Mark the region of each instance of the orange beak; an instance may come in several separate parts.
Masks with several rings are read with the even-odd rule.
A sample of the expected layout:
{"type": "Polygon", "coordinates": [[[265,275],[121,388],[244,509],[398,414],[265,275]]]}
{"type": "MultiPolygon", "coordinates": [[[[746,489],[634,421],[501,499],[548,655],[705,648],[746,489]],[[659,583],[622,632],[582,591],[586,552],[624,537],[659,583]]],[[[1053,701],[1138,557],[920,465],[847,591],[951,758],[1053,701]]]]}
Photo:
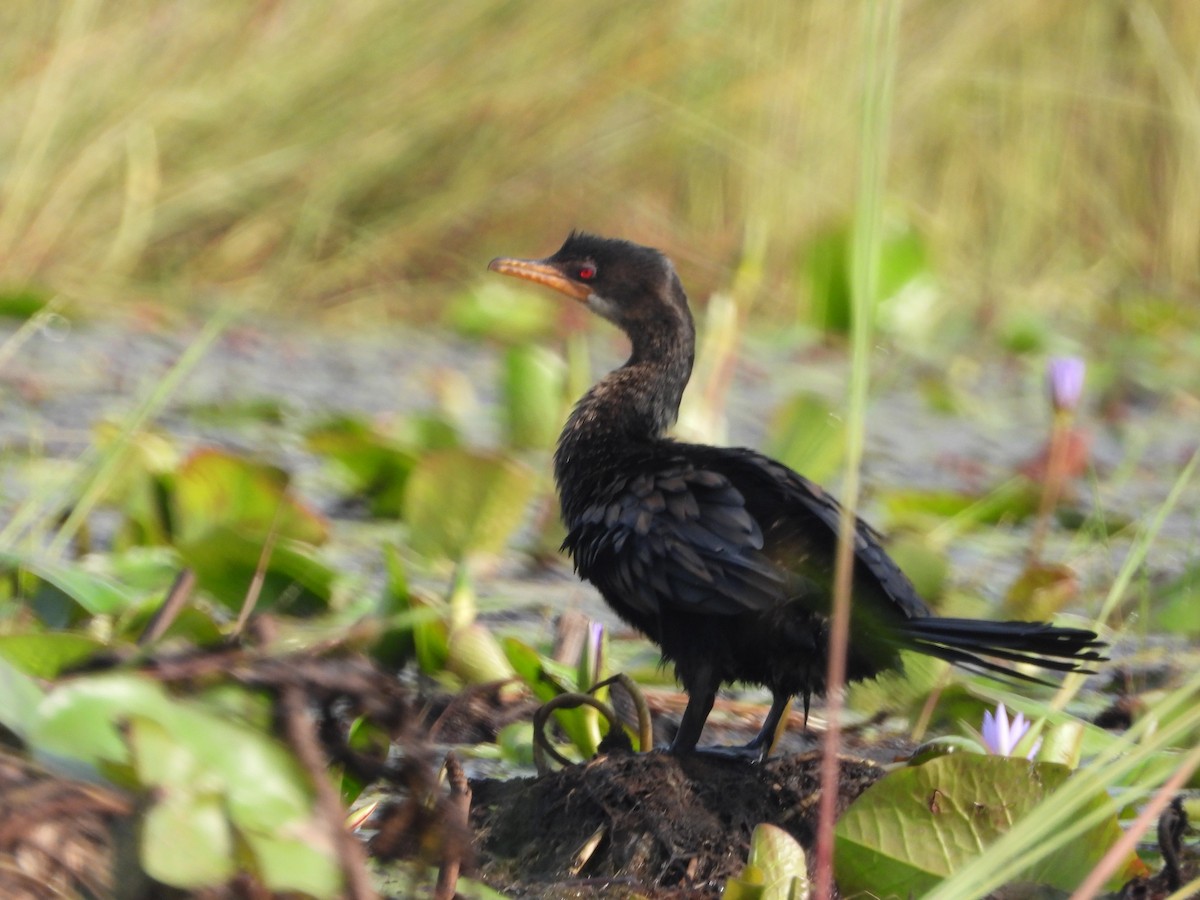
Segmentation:
{"type": "Polygon", "coordinates": [[[527,280],[550,287],[580,302],[586,301],[591,292],[587,286],[569,279],[553,266],[543,261],[508,258],[495,258],[488,265],[489,270],[527,280]]]}

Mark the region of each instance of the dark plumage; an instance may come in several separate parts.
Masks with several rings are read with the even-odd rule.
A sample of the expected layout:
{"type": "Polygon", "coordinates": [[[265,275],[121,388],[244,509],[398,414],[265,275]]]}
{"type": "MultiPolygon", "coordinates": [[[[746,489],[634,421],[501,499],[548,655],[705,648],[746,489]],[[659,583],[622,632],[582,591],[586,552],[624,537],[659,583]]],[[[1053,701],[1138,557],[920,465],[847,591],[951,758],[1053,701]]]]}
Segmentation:
{"type": "MultiPolygon", "coordinates": [[[[695,748],[720,684],[736,681],[760,684],[771,690],[774,702],[761,731],[747,749],[765,753],[792,698],[824,690],[828,625],[839,518],[839,504],[818,486],[756,451],[682,443],[663,436],[674,422],[693,364],[694,329],[686,295],[670,261],[658,251],[627,242],[573,232],[555,254],[543,260],[495,259],[488,268],[558,289],[620,327],[633,344],[629,360],[594,386],[577,404],[561,435],[553,462],[567,534],[564,544],[580,576],[595,585],[616,613],[650,637],[673,664],[690,698],[671,750],[684,753],[695,748]]],[[[899,650],[912,649],[974,669],[1029,678],[998,661],[1027,662],[1049,670],[1074,671],[1101,656],[1094,632],[1038,623],[935,618],[867,524],[857,522],[847,676],[855,681],[899,665],[899,650]]]]}

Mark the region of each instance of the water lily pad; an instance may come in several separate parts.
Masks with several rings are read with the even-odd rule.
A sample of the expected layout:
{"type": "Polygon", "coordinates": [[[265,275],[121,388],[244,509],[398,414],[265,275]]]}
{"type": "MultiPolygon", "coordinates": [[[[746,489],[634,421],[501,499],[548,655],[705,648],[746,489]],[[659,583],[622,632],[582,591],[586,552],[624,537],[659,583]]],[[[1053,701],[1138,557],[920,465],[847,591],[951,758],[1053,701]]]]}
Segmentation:
{"type": "Polygon", "coordinates": [[[559,356],[538,345],[522,344],[508,348],[504,358],[503,397],[502,407],[507,444],[519,449],[549,448],[556,439],[562,424],[566,375],[566,365],[559,356]]]}
{"type": "Polygon", "coordinates": [[[836,475],[843,461],[846,439],[845,423],[836,417],[830,404],[818,395],[802,391],[787,401],[775,412],[771,426],[766,453],[820,484],[836,475]]]}
{"type": "Polygon", "coordinates": [[[391,436],[381,432],[363,420],[345,416],[326,422],[306,435],[308,445],[313,451],[332,460],[343,471],[348,489],[355,495],[367,499],[372,516],[397,518],[401,511],[405,485],[417,458],[416,453],[391,436]]]}
{"type": "Polygon", "coordinates": [[[26,674],[41,678],[53,678],[65,669],[75,666],[106,648],[105,643],[91,636],[68,632],[0,634],[0,656],[26,674]]]}
{"type": "Polygon", "coordinates": [[[1053,563],[1035,563],[1027,566],[1008,589],[1004,599],[1004,611],[1007,616],[1033,621],[1048,619],[1058,612],[1078,595],[1079,589],[1078,577],[1069,566],[1053,563]]]}
{"type": "Polygon", "coordinates": [[[220,794],[200,794],[185,790],[173,789],[163,793],[145,814],[142,822],[139,860],[144,870],[158,882],[180,888],[198,888],[223,884],[237,872],[233,851],[235,846],[231,827],[223,809],[220,794]]]}
{"type": "Polygon", "coordinates": [[[176,473],[173,486],[178,523],[176,532],[179,543],[186,544],[201,538],[220,526],[234,528],[248,535],[259,535],[264,538],[270,533],[316,545],[323,543],[328,537],[328,524],[322,516],[290,493],[288,473],[277,467],[217,450],[207,449],[193,454],[176,473]]]}
{"type": "MultiPolygon", "coordinates": [[[[835,870],[839,885],[846,895],[865,891],[876,897],[922,896],[986,849],[1069,778],[1072,770],[1059,764],[963,753],[937,757],[926,764],[894,770],[870,788],[843,814],[836,827],[835,870]]],[[[1067,891],[1074,889],[1122,834],[1114,811],[1082,836],[1068,842],[1021,874],[1021,880],[1047,884],[1067,891]]],[[[1100,794],[1090,800],[1084,812],[1113,806],[1106,795],[1100,794]]]]}
{"type": "Polygon", "coordinates": [[[494,554],[499,552],[525,517],[525,508],[534,491],[536,479],[531,469],[505,457],[459,449],[449,449],[428,454],[421,459],[411,474],[404,504],[405,519],[410,527],[409,539],[412,549],[428,557],[458,561],[470,554],[494,554]]]}
{"type": "Polygon", "coordinates": [[[289,611],[305,614],[327,607],[334,575],[331,569],[315,557],[315,548],[327,539],[328,526],[324,518],[289,492],[287,474],[276,467],[210,449],[193,455],[175,475],[174,491],[177,544],[182,560],[196,572],[198,585],[219,601],[234,609],[241,605],[264,558],[264,547],[271,542],[259,598],[261,607],[285,602],[289,611]]]}
{"type": "Polygon", "coordinates": [[[730,879],[723,896],[727,900],[806,900],[811,895],[804,849],[788,832],[777,826],[765,823],[756,826],[751,836],[751,843],[746,867],[739,877],[730,879]]]}

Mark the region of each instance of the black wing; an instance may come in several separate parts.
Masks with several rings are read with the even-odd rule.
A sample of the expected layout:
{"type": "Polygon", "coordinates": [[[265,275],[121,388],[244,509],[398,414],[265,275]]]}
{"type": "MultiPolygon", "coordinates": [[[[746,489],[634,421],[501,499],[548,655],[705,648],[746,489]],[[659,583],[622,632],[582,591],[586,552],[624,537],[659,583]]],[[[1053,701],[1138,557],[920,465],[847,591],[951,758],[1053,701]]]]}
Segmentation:
{"type": "Polygon", "coordinates": [[[655,616],[664,610],[726,617],[773,607],[786,599],[787,577],[764,552],[764,533],[732,479],[715,468],[695,464],[683,445],[665,444],[659,452],[644,452],[621,468],[626,474],[609,482],[570,518],[564,548],[570,551],[580,574],[643,616],[655,616]]]}

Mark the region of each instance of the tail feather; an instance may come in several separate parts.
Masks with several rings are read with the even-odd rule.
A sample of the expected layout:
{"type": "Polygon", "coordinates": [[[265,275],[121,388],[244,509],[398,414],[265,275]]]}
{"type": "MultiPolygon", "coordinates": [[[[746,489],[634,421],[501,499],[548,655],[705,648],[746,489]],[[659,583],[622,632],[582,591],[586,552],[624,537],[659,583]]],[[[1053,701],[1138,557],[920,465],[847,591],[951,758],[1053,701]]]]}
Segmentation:
{"type": "Polygon", "coordinates": [[[908,620],[903,627],[903,639],[910,648],[985,674],[998,674],[1038,683],[1046,683],[1041,679],[994,661],[999,660],[1032,665],[1049,671],[1093,673],[1083,664],[1105,660],[1102,651],[1105,645],[1094,632],[1085,629],[1061,627],[1042,622],[994,622],[966,619],[923,617],[908,620]]]}

